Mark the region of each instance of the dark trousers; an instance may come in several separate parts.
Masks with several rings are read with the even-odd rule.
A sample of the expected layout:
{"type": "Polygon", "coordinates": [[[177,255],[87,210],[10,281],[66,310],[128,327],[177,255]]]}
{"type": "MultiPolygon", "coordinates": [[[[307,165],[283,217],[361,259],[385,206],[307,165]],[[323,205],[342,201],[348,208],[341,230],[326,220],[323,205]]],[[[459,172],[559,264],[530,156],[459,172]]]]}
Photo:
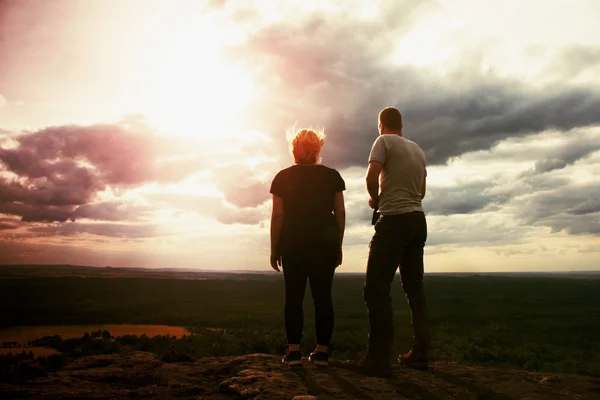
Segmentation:
{"type": "Polygon", "coordinates": [[[371,239],[367,267],[366,279],[363,292],[368,311],[370,328],[368,340],[369,346],[369,354],[375,357],[388,360],[393,346],[394,336],[392,301],[390,293],[391,287],[396,271],[399,266],[402,284],[410,309],[414,341],[413,350],[426,353],[430,341],[423,281],[424,272],[423,259],[424,246],[427,236],[427,227],[425,215],[421,212],[411,212],[404,214],[381,216],[375,225],[375,233],[371,239]]]}
{"type": "Polygon", "coordinates": [[[331,340],[334,324],[334,312],[332,298],[332,288],[335,266],[320,260],[316,257],[301,257],[287,258],[283,257],[283,269],[285,284],[285,305],[284,314],[287,339],[289,344],[301,344],[304,321],[303,304],[307,279],[310,285],[315,311],[315,326],[318,345],[328,346],[331,340]]]}

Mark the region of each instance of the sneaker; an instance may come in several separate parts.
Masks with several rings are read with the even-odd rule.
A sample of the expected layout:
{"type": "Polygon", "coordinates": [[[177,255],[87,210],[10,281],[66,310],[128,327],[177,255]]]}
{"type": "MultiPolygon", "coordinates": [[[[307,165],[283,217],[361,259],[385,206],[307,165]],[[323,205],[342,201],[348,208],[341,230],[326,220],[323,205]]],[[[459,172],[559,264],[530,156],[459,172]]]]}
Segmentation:
{"type": "Polygon", "coordinates": [[[326,352],[319,352],[315,351],[309,355],[309,361],[318,366],[328,366],[328,353],[326,352]]]}
{"type": "Polygon", "coordinates": [[[282,359],[282,363],[286,364],[290,366],[298,366],[302,364],[302,359],[301,352],[299,351],[289,351],[289,349],[287,349],[285,354],[282,359]]]}
{"type": "Polygon", "coordinates": [[[428,370],[428,356],[426,352],[417,352],[412,349],[407,353],[403,354],[398,357],[398,361],[400,365],[412,368],[419,370],[428,370]]]}
{"type": "Polygon", "coordinates": [[[390,363],[383,360],[379,360],[372,356],[367,355],[358,362],[358,366],[361,372],[366,375],[370,376],[379,377],[392,377],[392,371],[390,363]]]}

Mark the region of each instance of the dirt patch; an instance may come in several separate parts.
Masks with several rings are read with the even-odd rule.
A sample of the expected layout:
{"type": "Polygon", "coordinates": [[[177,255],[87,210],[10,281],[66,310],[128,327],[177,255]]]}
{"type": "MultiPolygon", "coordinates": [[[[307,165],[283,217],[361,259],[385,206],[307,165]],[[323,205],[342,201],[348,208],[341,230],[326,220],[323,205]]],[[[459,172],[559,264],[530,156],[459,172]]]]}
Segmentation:
{"type": "Polygon", "coordinates": [[[57,335],[64,339],[73,338],[81,338],[86,332],[90,333],[94,331],[103,330],[109,331],[112,336],[134,335],[139,336],[145,334],[150,337],[161,335],[165,335],[174,336],[178,338],[191,334],[187,329],[180,327],[161,325],[114,324],[109,324],[105,325],[63,325],[41,326],[26,326],[14,327],[0,330],[0,346],[4,342],[10,342],[15,341],[21,344],[26,344],[30,341],[47,336],[52,336],[57,335]]]}

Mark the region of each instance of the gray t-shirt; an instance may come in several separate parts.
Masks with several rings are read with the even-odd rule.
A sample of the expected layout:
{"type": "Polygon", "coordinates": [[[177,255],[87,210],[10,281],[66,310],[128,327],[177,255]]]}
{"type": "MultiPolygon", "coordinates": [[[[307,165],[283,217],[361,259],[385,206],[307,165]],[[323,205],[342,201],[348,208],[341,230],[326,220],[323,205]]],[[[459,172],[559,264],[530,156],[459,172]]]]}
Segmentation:
{"type": "Polygon", "coordinates": [[[421,199],[421,189],[424,178],[427,174],[425,154],[416,143],[396,134],[385,134],[378,137],[375,141],[370,152],[369,161],[378,161],[384,165],[380,177],[380,189],[379,210],[380,215],[391,215],[417,211],[423,211],[421,199]]]}

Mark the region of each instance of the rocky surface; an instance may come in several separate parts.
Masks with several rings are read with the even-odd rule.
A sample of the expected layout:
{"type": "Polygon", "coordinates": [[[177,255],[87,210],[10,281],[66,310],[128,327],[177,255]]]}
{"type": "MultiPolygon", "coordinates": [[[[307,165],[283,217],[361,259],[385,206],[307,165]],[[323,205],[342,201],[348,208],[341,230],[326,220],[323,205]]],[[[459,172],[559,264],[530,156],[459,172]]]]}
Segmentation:
{"type": "Polygon", "coordinates": [[[364,376],[357,371],[354,362],[333,361],[328,368],[316,368],[306,361],[303,367],[291,368],[281,364],[279,357],[259,354],[236,357],[205,358],[192,362],[166,363],[153,354],[144,352],[128,353],[81,358],[57,372],[28,382],[13,384],[0,384],[0,399],[209,399],[401,399],[420,399],[427,400],[458,399],[473,400],[488,399],[497,400],[520,399],[600,399],[600,379],[587,376],[537,373],[451,365],[435,365],[428,371],[418,371],[394,366],[393,377],[388,379],[364,376]]]}

